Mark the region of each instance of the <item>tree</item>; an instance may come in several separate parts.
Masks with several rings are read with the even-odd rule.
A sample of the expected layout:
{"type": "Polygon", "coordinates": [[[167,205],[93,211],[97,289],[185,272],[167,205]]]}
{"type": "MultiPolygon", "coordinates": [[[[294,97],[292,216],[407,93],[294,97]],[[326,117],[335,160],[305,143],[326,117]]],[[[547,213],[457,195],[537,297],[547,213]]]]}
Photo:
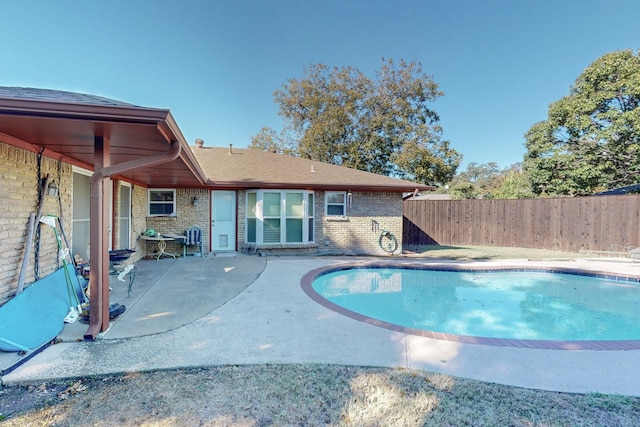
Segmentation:
{"type": "Polygon", "coordinates": [[[469,181],[481,188],[488,190],[491,186],[492,182],[499,176],[501,172],[497,163],[491,162],[484,164],[479,164],[475,162],[472,162],[467,165],[467,169],[456,176],[456,180],[462,180],[469,181]]]}
{"type": "Polygon", "coordinates": [[[522,163],[516,163],[505,169],[500,170],[496,162],[490,162],[486,164],[480,164],[474,162],[467,164],[467,169],[457,174],[448,185],[448,191],[453,199],[517,199],[534,197],[531,189],[531,185],[526,173],[522,169],[522,163]]]}
{"type": "Polygon", "coordinates": [[[251,138],[251,142],[248,148],[275,153],[295,155],[295,151],[292,147],[292,141],[287,140],[287,136],[283,133],[279,134],[274,130],[268,127],[263,127],[258,134],[255,135],[251,138]]]}
{"type": "Polygon", "coordinates": [[[251,142],[248,148],[253,149],[275,153],[280,153],[283,151],[282,142],[275,131],[268,127],[262,127],[259,133],[255,135],[251,138],[251,142]]]}
{"type": "Polygon", "coordinates": [[[330,68],[322,64],[316,64],[306,69],[302,79],[290,79],[274,95],[298,156],[380,174],[398,177],[431,184],[447,182],[453,177],[462,157],[443,139],[438,115],[429,107],[429,103],[436,100],[442,93],[432,78],[423,73],[420,63],[400,61],[398,65],[392,60],[383,60],[383,64],[373,80],[354,67],[330,68]]]}
{"type": "Polygon", "coordinates": [[[448,192],[453,200],[469,199],[473,199],[480,198],[481,193],[481,189],[473,183],[469,182],[459,182],[449,187],[448,192]]]}
{"type": "Polygon", "coordinates": [[[640,169],[640,56],[629,49],[606,54],[595,61],[577,78],[568,95],[550,105],[547,120],[534,124],[525,136],[527,151],[525,155],[524,166],[531,180],[534,193],[551,196],[591,194],[598,191],[637,183],[640,169]]]}
{"type": "Polygon", "coordinates": [[[500,172],[498,165],[494,162],[483,164],[479,164],[475,162],[471,162],[467,166],[466,170],[459,173],[448,183],[450,196],[455,199],[465,199],[486,198],[489,193],[492,183],[498,176],[500,172]]]}
{"type": "Polygon", "coordinates": [[[493,186],[489,193],[490,198],[495,199],[517,199],[532,198],[534,195],[532,191],[530,180],[524,171],[517,164],[508,169],[503,171],[498,178],[494,181],[493,186]]]}

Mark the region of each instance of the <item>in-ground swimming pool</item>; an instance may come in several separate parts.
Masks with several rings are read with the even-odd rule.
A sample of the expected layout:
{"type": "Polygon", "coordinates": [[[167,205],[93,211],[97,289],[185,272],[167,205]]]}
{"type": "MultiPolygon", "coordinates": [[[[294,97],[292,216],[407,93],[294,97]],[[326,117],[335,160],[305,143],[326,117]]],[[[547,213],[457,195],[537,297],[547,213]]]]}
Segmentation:
{"type": "Polygon", "coordinates": [[[394,330],[453,341],[536,348],[577,348],[605,349],[640,348],[640,286],[637,278],[597,277],[593,274],[569,274],[565,271],[523,269],[475,270],[455,268],[396,267],[392,266],[344,267],[321,269],[311,273],[303,281],[303,288],[313,299],[338,312],[363,321],[394,330]]]}

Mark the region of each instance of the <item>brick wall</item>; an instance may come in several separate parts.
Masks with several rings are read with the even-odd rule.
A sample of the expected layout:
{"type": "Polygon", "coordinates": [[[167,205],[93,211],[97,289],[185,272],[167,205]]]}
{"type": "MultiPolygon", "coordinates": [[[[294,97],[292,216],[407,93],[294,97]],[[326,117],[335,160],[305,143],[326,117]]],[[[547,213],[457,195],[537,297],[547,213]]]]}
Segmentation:
{"type": "MultiPolygon", "coordinates": [[[[209,251],[210,231],[210,192],[205,189],[176,189],[176,216],[164,217],[147,217],[147,209],[148,189],[140,188],[144,194],[135,193],[144,201],[144,205],[138,207],[146,224],[139,228],[137,233],[133,236],[140,253],[152,256],[157,250],[157,242],[143,240],[138,236],[148,228],[152,228],[160,233],[184,234],[185,230],[192,226],[199,226],[203,233],[203,245],[205,253],[209,251]],[[198,206],[194,206],[192,202],[194,197],[198,197],[198,206]]],[[[175,254],[182,254],[183,250],[181,243],[168,241],[166,251],[175,254]]],[[[189,248],[190,252],[195,248],[189,248]]]]}
{"type": "MultiPolygon", "coordinates": [[[[37,154],[0,142],[0,306],[15,295],[26,243],[29,215],[37,212],[38,183],[37,172],[37,154]]],[[[113,235],[115,239],[115,247],[127,247],[137,250],[130,260],[133,262],[156,250],[157,244],[144,242],[139,237],[149,226],[161,232],[181,234],[190,226],[195,225],[202,227],[205,251],[209,246],[210,201],[208,190],[177,190],[177,217],[166,218],[147,217],[148,189],[134,185],[131,189],[132,204],[131,233],[131,241],[129,245],[119,242],[118,225],[116,220],[113,225],[113,235]],[[199,200],[198,206],[193,206],[192,199],[197,196],[199,200]]],[[[62,218],[63,227],[70,244],[73,238],[72,221],[72,168],[70,164],[60,162],[60,178],[58,178],[58,161],[44,156],[41,160],[41,176],[50,175],[50,180],[54,180],[59,188],[62,211],[57,197],[45,197],[43,213],[57,215],[62,218]]],[[[56,270],[60,265],[54,232],[50,226],[41,226],[39,258],[39,276],[44,277],[56,270]]],[[[25,285],[35,281],[35,246],[32,245],[25,277],[25,285]]],[[[121,182],[114,181],[114,213],[119,207],[121,182]]],[[[182,245],[176,242],[170,242],[166,250],[182,254],[182,245]]]]}
{"type": "Polygon", "coordinates": [[[398,247],[394,253],[400,253],[402,248],[403,202],[401,193],[387,192],[352,192],[351,205],[346,208],[346,217],[325,217],[324,192],[316,192],[315,214],[316,218],[316,241],[319,245],[318,253],[328,254],[355,254],[390,255],[379,247],[379,238],[382,230],[390,231],[395,237],[398,243],[398,247]]]}
{"type": "Polygon", "coordinates": [[[237,190],[237,245],[238,251],[243,251],[245,247],[246,231],[246,194],[247,194],[245,190],[237,190]]]}
{"type": "MultiPolygon", "coordinates": [[[[37,174],[37,154],[8,145],[0,141],[0,298],[0,305],[4,304],[9,298],[15,295],[23,257],[25,252],[28,226],[30,213],[37,213],[37,205],[39,180],[37,174]]],[[[60,216],[68,239],[71,240],[71,166],[43,156],[41,160],[41,176],[50,175],[50,181],[54,180],[60,190],[60,198],[45,196],[42,214],[51,214],[60,216]]],[[[40,229],[39,276],[44,277],[60,267],[55,236],[52,227],[42,225],[40,229]]],[[[35,261],[36,249],[32,245],[25,277],[25,285],[35,280],[35,261]]]]}
{"type": "MultiPolygon", "coordinates": [[[[315,245],[289,245],[292,249],[284,248],[288,245],[263,245],[268,249],[260,250],[269,254],[299,254],[303,255],[315,253],[324,254],[349,254],[390,255],[380,248],[378,241],[382,230],[389,230],[397,238],[398,248],[394,253],[400,253],[402,248],[403,204],[401,193],[389,192],[353,192],[351,206],[347,208],[347,216],[343,218],[337,218],[325,217],[324,192],[316,191],[314,195],[315,204],[314,209],[314,240],[318,245],[317,250],[315,245]]],[[[243,250],[245,245],[246,209],[246,191],[238,191],[238,233],[239,251],[243,250]]]]}
{"type": "MultiPolygon", "coordinates": [[[[37,175],[37,154],[5,144],[0,141],[0,256],[0,306],[15,294],[23,256],[25,251],[29,215],[36,212],[39,181],[37,175]]],[[[318,191],[315,195],[315,242],[319,245],[318,252],[328,254],[367,254],[388,255],[377,245],[381,229],[392,231],[398,241],[397,253],[402,249],[402,204],[401,193],[354,192],[345,218],[324,218],[324,192],[318,191]]],[[[157,250],[157,243],[143,241],[139,237],[149,226],[162,233],[183,234],[186,228],[195,225],[202,228],[205,252],[210,249],[210,192],[205,189],[177,189],[177,215],[173,217],[147,217],[148,189],[138,186],[132,186],[132,230],[130,247],[137,251],[132,260],[136,260],[157,250]],[[199,206],[193,206],[192,201],[195,196],[199,199],[199,206]]],[[[42,156],[41,163],[41,177],[49,174],[59,187],[61,198],[45,197],[43,213],[61,216],[68,240],[72,240],[72,165],[42,156]]],[[[50,226],[42,226],[40,235],[39,272],[40,278],[48,275],[60,266],[54,234],[50,226]]],[[[237,191],[238,213],[238,249],[242,250],[245,238],[246,191],[237,191]]],[[[27,285],[35,280],[35,248],[32,247],[25,276],[27,285]]],[[[178,254],[182,253],[182,246],[176,242],[168,242],[167,251],[178,254]]],[[[118,208],[120,183],[116,181],[114,188],[114,199],[118,208]]],[[[117,224],[115,226],[116,246],[121,247],[123,242],[118,242],[117,224]]]]}

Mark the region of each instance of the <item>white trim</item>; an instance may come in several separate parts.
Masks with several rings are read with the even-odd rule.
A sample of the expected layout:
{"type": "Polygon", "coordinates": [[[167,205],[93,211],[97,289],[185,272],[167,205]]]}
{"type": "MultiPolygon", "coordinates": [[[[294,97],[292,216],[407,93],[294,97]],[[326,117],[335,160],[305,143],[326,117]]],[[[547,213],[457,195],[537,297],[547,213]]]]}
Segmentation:
{"type": "Polygon", "coordinates": [[[71,248],[72,254],[81,256],[85,261],[89,259],[89,250],[88,246],[90,238],[90,209],[87,210],[86,216],[79,216],[77,211],[74,208],[76,200],[80,206],[87,207],[90,203],[90,180],[91,172],[83,169],[74,167],[72,170],[71,179],[71,248]],[[79,187],[76,186],[76,179],[81,180],[87,183],[87,191],[80,193],[79,187]]]}
{"type": "MultiPolygon", "coordinates": [[[[175,188],[148,188],[147,195],[147,216],[150,217],[167,217],[165,216],[173,217],[177,216],[177,192],[175,188]],[[152,191],[157,192],[173,192],[173,212],[169,214],[151,214],[151,203],[152,203],[150,194],[152,191]]],[[[163,202],[168,205],[170,202],[163,202]]],[[[158,203],[164,203],[162,202],[155,202],[158,203]]]]}
{"type": "Polygon", "coordinates": [[[74,165],[72,165],[72,173],[76,173],[88,176],[92,176],[93,175],[93,171],[88,170],[74,165]]]}
{"type": "Polygon", "coordinates": [[[119,237],[118,235],[119,244],[120,248],[125,249],[129,249],[131,244],[133,212],[132,205],[133,195],[133,191],[132,186],[130,183],[119,181],[120,185],[120,188],[118,192],[120,200],[119,201],[119,211],[117,212],[118,230],[119,237]],[[129,193],[128,202],[129,205],[127,210],[129,214],[126,218],[119,215],[122,211],[122,187],[125,187],[129,189],[129,193]],[[128,228],[127,232],[128,240],[129,241],[123,242],[121,238],[122,236],[122,228],[121,228],[123,219],[127,219],[128,228]]]}
{"type": "MultiPolygon", "coordinates": [[[[245,234],[245,243],[261,245],[265,244],[263,240],[264,236],[264,211],[263,206],[264,194],[269,193],[277,193],[280,197],[280,213],[278,217],[273,216],[269,216],[265,219],[280,219],[280,235],[279,242],[270,242],[266,244],[285,245],[296,245],[313,243],[314,239],[309,240],[309,220],[311,219],[315,222],[315,206],[311,206],[312,215],[309,215],[309,195],[312,195],[314,200],[316,196],[314,191],[295,189],[252,189],[246,191],[246,197],[245,234]],[[302,194],[302,217],[287,216],[286,207],[286,193],[302,194]],[[286,227],[287,219],[299,219],[302,221],[302,242],[286,242],[286,227]],[[248,231],[249,227],[248,222],[251,219],[255,219],[255,242],[248,242],[248,231]],[[249,194],[256,194],[256,201],[255,216],[249,216],[249,194]]],[[[311,235],[315,238],[315,229],[311,235]]]]}
{"type": "Polygon", "coordinates": [[[325,217],[330,218],[343,218],[347,217],[347,192],[343,191],[325,191],[324,197],[325,217]],[[342,206],[342,214],[340,215],[333,214],[329,214],[328,209],[329,209],[329,205],[334,206],[342,206]],[[329,195],[343,195],[343,203],[329,203],[329,195]]]}
{"type": "Polygon", "coordinates": [[[212,222],[210,229],[210,247],[212,251],[220,252],[223,251],[236,251],[238,227],[237,220],[237,205],[238,195],[236,190],[212,190],[210,193],[212,222]],[[229,194],[232,198],[231,203],[231,218],[227,221],[222,221],[217,217],[216,206],[216,202],[217,196],[224,196],[229,194]],[[225,247],[219,245],[221,236],[227,235],[227,242],[229,244],[225,247]]]}

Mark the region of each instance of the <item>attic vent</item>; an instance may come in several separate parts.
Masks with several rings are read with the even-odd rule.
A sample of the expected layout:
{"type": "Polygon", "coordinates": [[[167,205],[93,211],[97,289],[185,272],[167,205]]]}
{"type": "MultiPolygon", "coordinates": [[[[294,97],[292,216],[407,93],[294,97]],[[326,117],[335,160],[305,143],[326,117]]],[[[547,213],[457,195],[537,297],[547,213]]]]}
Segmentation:
{"type": "Polygon", "coordinates": [[[204,141],[203,140],[198,138],[198,139],[195,140],[196,147],[198,148],[202,148],[204,144],[204,141]]]}
{"type": "Polygon", "coordinates": [[[232,145],[234,144],[229,144],[229,147],[228,154],[231,155],[233,154],[232,149],[232,145]]]}
{"type": "Polygon", "coordinates": [[[315,173],[316,171],[314,165],[311,165],[310,173],[311,171],[311,173],[315,173]]]}

